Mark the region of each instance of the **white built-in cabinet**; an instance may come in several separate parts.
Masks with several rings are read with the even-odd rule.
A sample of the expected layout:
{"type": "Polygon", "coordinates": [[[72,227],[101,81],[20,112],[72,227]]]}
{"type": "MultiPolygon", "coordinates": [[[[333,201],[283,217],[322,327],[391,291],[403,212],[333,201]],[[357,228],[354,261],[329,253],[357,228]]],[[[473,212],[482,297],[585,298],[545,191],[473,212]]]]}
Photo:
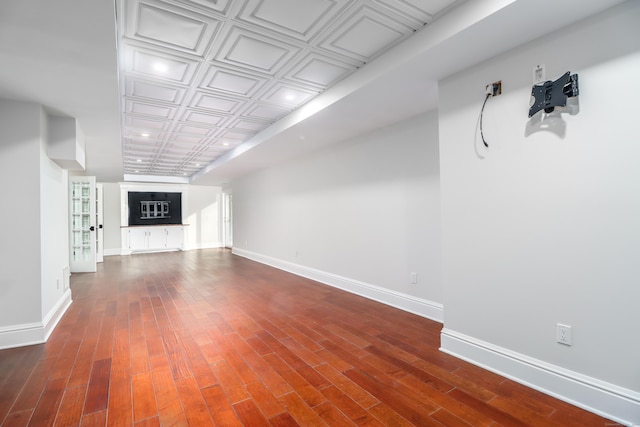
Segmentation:
{"type": "Polygon", "coordinates": [[[133,252],[140,251],[180,250],[182,250],[184,245],[184,228],[180,225],[173,226],[169,225],[160,225],[158,226],[135,226],[126,228],[126,234],[128,237],[128,249],[133,252]]]}
{"type": "Polygon", "coordinates": [[[184,245],[184,229],[181,225],[180,227],[175,226],[173,227],[165,227],[165,243],[167,248],[172,248],[183,249],[184,245]]]}
{"type": "MultiPolygon", "coordinates": [[[[180,184],[168,184],[136,183],[128,182],[120,183],[121,205],[121,255],[128,255],[139,252],[153,252],[179,250],[183,250],[188,247],[187,231],[188,224],[130,225],[129,218],[128,196],[129,192],[181,192],[182,206],[182,218],[187,218],[185,208],[188,204],[188,185],[180,184]]],[[[158,208],[154,207],[151,211],[148,207],[146,212],[154,212],[154,217],[160,216],[158,208]]]]}

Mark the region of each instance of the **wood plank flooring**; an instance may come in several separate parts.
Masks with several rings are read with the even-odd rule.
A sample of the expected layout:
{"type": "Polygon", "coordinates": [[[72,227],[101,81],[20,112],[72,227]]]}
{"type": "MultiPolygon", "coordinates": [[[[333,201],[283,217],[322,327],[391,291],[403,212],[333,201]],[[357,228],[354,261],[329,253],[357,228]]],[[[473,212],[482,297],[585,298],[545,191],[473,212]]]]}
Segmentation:
{"type": "Polygon", "coordinates": [[[235,256],[225,249],[107,257],[96,273],[72,275],[73,304],[46,344],[0,351],[0,424],[4,427],[23,426],[297,426],[580,426],[614,426],[612,422],[554,399],[438,351],[441,324],[235,256]]]}

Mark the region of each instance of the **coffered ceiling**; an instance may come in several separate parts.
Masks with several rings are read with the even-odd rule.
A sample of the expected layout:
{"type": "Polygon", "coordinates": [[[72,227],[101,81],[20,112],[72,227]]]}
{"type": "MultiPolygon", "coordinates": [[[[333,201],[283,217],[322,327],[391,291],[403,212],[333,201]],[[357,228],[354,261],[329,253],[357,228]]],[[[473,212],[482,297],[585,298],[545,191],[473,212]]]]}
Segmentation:
{"type": "Polygon", "coordinates": [[[431,22],[453,5],[454,0],[121,0],[118,4],[119,62],[123,136],[122,151],[124,174],[133,179],[154,176],[189,177],[227,152],[242,144],[431,22]]]}
{"type": "MultiPolygon", "coordinates": [[[[200,185],[222,185],[257,169],[272,166],[331,144],[336,144],[439,106],[438,81],[513,48],[603,10],[624,0],[361,0],[16,0],[0,2],[0,98],[39,103],[51,114],[76,118],[86,137],[86,173],[103,182],[135,181],[178,182],[200,185]]],[[[513,82],[503,81],[503,92],[508,93],[513,82]]],[[[545,60],[530,57],[532,66],[545,60]]],[[[484,87],[476,89],[481,103],[484,87]]],[[[489,81],[505,78],[496,74],[489,81]]],[[[3,148],[0,128],[0,156],[3,148]]]]}

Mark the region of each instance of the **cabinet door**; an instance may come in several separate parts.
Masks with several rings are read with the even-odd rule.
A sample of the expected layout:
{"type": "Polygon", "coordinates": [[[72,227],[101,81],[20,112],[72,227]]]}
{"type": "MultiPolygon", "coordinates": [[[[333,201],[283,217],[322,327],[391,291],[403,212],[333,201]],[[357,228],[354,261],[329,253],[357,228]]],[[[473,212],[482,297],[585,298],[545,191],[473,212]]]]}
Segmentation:
{"type": "Polygon", "coordinates": [[[158,249],[165,249],[165,242],[164,227],[148,227],[148,236],[149,234],[148,243],[148,248],[153,250],[158,249]]]}
{"type": "Polygon", "coordinates": [[[83,176],[73,176],[69,178],[70,226],[70,272],[97,272],[96,257],[96,188],[95,177],[83,176]]]}
{"type": "Polygon", "coordinates": [[[129,231],[129,250],[143,250],[147,249],[148,245],[148,230],[145,228],[131,228],[127,231],[129,231]]]}
{"type": "Polygon", "coordinates": [[[174,226],[165,228],[166,242],[166,247],[170,249],[183,249],[184,235],[183,231],[183,227],[179,226],[174,226]]]}

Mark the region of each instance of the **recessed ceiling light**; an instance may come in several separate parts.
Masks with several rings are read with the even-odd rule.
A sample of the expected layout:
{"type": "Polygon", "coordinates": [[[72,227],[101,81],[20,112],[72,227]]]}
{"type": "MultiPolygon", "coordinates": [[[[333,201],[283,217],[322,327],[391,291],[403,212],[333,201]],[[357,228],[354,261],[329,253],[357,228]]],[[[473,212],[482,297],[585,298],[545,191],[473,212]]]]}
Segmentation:
{"type": "Polygon", "coordinates": [[[223,142],[223,146],[227,146],[230,144],[227,142],[223,142]]]}
{"type": "Polygon", "coordinates": [[[135,161],[139,163],[143,161],[141,159],[137,159],[137,160],[135,161]]]}
{"type": "Polygon", "coordinates": [[[289,93],[285,95],[285,99],[290,101],[295,99],[295,96],[293,94],[289,93]]]}
{"type": "Polygon", "coordinates": [[[196,167],[200,167],[202,165],[200,163],[196,163],[195,165],[196,167]]]}
{"type": "Polygon", "coordinates": [[[139,170],[135,170],[135,173],[139,173],[139,170]]]}
{"type": "Polygon", "coordinates": [[[141,136],[143,137],[147,137],[150,135],[147,133],[142,133],[141,136]]]}
{"type": "Polygon", "coordinates": [[[155,64],[154,62],[153,68],[155,71],[163,73],[167,71],[168,70],[168,66],[164,63],[160,62],[156,62],[155,64]]]}

